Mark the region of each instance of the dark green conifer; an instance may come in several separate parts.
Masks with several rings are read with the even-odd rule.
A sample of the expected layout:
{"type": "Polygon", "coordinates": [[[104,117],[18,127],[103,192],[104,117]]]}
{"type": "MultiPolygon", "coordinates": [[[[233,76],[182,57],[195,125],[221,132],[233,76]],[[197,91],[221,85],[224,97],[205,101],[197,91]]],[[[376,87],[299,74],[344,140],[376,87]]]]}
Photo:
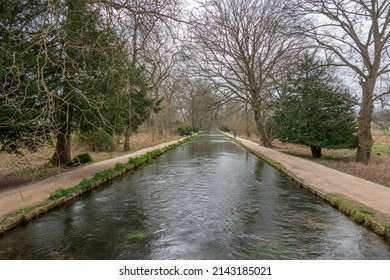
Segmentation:
{"type": "Polygon", "coordinates": [[[288,88],[286,98],[279,103],[273,119],[279,139],[283,141],[308,146],[311,148],[312,155],[315,159],[321,157],[321,148],[328,148],[335,149],[340,148],[352,148],[357,146],[357,138],[356,133],[357,129],[353,98],[337,85],[336,80],[331,74],[329,68],[320,67],[319,61],[316,61],[313,55],[305,54],[297,68],[295,73],[291,75],[288,88]]]}

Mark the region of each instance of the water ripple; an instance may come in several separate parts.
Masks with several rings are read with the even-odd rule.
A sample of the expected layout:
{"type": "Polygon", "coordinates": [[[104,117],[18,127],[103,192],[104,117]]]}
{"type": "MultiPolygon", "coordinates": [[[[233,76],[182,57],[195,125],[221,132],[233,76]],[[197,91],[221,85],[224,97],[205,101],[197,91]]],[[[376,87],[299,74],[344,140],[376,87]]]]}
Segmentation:
{"type": "Polygon", "coordinates": [[[288,179],[271,167],[219,134],[208,134],[195,141],[187,143],[167,153],[153,163],[112,181],[105,187],[97,190],[24,226],[18,228],[0,238],[0,259],[390,259],[390,247],[379,237],[353,222],[313,195],[294,186],[288,179]]]}

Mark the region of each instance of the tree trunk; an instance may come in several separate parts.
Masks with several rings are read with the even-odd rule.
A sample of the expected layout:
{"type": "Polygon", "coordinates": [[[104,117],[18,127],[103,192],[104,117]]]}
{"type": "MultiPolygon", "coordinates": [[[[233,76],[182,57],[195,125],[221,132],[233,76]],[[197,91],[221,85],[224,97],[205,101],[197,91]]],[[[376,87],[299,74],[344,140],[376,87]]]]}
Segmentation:
{"type": "Polygon", "coordinates": [[[248,105],[246,102],[245,106],[245,110],[246,126],[246,134],[248,138],[250,137],[249,124],[249,114],[248,109],[248,105]]]}
{"type": "Polygon", "coordinates": [[[152,125],[151,132],[152,138],[152,142],[156,141],[155,140],[156,131],[156,127],[153,123],[152,125]]]}
{"type": "Polygon", "coordinates": [[[60,131],[62,130],[61,128],[57,135],[56,149],[52,158],[52,160],[54,164],[63,165],[67,165],[70,163],[71,159],[71,146],[70,141],[71,143],[71,137],[70,133],[60,131]]]}
{"type": "Polygon", "coordinates": [[[167,106],[166,111],[167,109],[167,114],[165,120],[165,129],[164,127],[165,135],[163,136],[170,136],[170,132],[171,128],[170,126],[171,120],[170,122],[171,116],[171,103],[169,99],[167,106]]]}
{"type": "Polygon", "coordinates": [[[158,136],[163,137],[165,135],[164,126],[163,116],[162,113],[158,113],[157,116],[158,120],[157,118],[157,130],[158,136]]]}
{"type": "Polygon", "coordinates": [[[52,158],[52,163],[60,165],[68,165],[71,159],[71,127],[72,111],[71,113],[72,108],[66,105],[64,105],[61,112],[59,114],[59,122],[60,126],[57,134],[57,138],[55,151],[52,158]]]}
{"type": "Polygon", "coordinates": [[[153,113],[151,114],[153,122],[153,142],[156,134],[158,137],[162,137],[164,134],[164,124],[162,118],[163,118],[161,110],[160,112],[153,113]]]}
{"type": "Polygon", "coordinates": [[[268,134],[265,127],[264,120],[261,114],[261,110],[259,105],[256,104],[255,106],[252,105],[253,110],[254,112],[254,116],[260,140],[260,142],[264,147],[268,147],[268,148],[272,147],[268,134]]]}
{"type": "Polygon", "coordinates": [[[320,147],[315,146],[311,146],[311,149],[312,157],[316,159],[317,158],[321,158],[322,156],[322,152],[320,147]]]}
{"type": "Polygon", "coordinates": [[[163,125],[161,120],[161,116],[159,112],[151,112],[150,116],[151,124],[151,131],[152,141],[155,141],[156,137],[161,137],[163,134],[163,125]]]}
{"type": "Polygon", "coordinates": [[[192,129],[194,132],[196,124],[195,123],[195,119],[196,118],[192,117],[191,122],[192,129]]]}
{"type": "Polygon", "coordinates": [[[125,135],[124,145],[124,149],[123,150],[127,152],[130,151],[130,142],[131,130],[128,126],[128,128],[126,128],[125,135]]]}
{"type": "Polygon", "coordinates": [[[356,156],[356,161],[361,163],[368,164],[370,161],[372,147],[374,142],[372,137],[371,128],[372,116],[374,107],[373,104],[373,99],[372,95],[375,83],[375,82],[366,81],[362,87],[363,89],[362,104],[359,116],[358,127],[358,136],[359,140],[358,145],[356,156]]]}

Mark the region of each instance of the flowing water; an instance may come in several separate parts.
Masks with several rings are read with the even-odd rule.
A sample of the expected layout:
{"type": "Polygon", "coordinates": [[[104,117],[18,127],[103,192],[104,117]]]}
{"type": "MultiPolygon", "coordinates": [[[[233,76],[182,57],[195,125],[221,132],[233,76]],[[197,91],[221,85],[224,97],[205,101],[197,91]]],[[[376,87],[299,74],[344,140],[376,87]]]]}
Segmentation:
{"type": "Polygon", "coordinates": [[[0,259],[390,259],[390,247],[385,241],[360,225],[356,224],[317,197],[295,186],[288,178],[242,148],[219,134],[206,134],[163,155],[154,162],[121,177],[92,192],[0,237],[0,259]]]}

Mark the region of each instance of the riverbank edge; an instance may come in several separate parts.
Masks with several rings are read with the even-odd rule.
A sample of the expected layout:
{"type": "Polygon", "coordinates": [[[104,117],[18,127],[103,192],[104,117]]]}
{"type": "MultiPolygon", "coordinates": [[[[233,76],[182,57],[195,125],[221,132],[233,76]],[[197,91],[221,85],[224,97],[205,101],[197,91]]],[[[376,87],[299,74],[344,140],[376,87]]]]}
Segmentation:
{"type": "Polygon", "coordinates": [[[0,217],[0,234],[3,234],[21,224],[27,223],[45,213],[79,197],[85,193],[93,190],[115,178],[127,173],[169,151],[193,139],[196,135],[184,138],[175,143],[159,149],[155,149],[139,156],[128,159],[127,163],[117,163],[114,167],[105,169],[95,173],[93,177],[83,179],[78,184],[68,188],[59,189],[54,192],[46,199],[41,202],[6,214],[0,217]]]}
{"type": "Polygon", "coordinates": [[[229,134],[221,131],[218,131],[234,142],[269,164],[277,170],[285,175],[294,183],[299,187],[307,190],[326,201],[337,210],[346,215],[353,221],[362,225],[390,241],[390,225],[380,219],[374,217],[372,213],[373,210],[366,209],[349,200],[337,195],[328,194],[320,190],[318,187],[304,183],[292,172],[286,168],[280,163],[265,155],[246,146],[240,141],[236,139],[229,134]]]}

